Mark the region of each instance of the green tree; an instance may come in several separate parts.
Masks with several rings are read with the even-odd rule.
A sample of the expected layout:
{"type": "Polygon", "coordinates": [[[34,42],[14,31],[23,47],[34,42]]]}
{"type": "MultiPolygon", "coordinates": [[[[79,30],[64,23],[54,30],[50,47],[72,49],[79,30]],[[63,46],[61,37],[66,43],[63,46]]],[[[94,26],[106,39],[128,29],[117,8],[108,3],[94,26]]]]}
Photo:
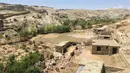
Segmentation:
{"type": "Polygon", "coordinates": [[[2,63],[0,63],[0,73],[4,73],[3,72],[4,67],[2,63]]]}
{"type": "Polygon", "coordinates": [[[68,19],[63,21],[63,25],[68,26],[70,25],[71,21],[68,19]]]}
{"type": "Polygon", "coordinates": [[[81,29],[85,29],[87,25],[87,23],[85,19],[79,19],[78,21],[78,25],[79,25],[83,28],[81,29]]]}
{"type": "Polygon", "coordinates": [[[31,53],[26,57],[24,58],[19,61],[17,61],[15,60],[15,56],[10,56],[7,63],[5,73],[41,73],[41,72],[38,66],[36,66],[36,63],[40,62],[38,61],[43,61],[44,60],[43,55],[39,54],[39,52],[33,52],[35,53],[31,53]]]}
{"type": "Polygon", "coordinates": [[[28,66],[32,66],[36,64],[35,63],[39,62],[41,57],[41,55],[40,54],[35,52],[36,53],[29,53],[29,56],[25,57],[22,61],[26,63],[25,64],[28,66]]]}
{"type": "Polygon", "coordinates": [[[76,27],[78,24],[78,19],[71,21],[71,25],[72,25],[75,30],[76,28],[76,27]]]}
{"type": "Polygon", "coordinates": [[[29,31],[25,29],[25,30],[20,31],[19,34],[22,39],[25,38],[23,39],[27,39],[31,37],[32,35],[32,33],[31,32],[27,32],[29,31]]]}
{"type": "Polygon", "coordinates": [[[38,67],[32,66],[30,67],[27,69],[26,69],[25,73],[41,73],[40,69],[38,67]]]}
{"type": "Polygon", "coordinates": [[[69,32],[70,31],[70,27],[69,26],[61,25],[45,25],[41,27],[38,31],[38,33],[42,34],[53,33],[60,33],[69,32]]]}

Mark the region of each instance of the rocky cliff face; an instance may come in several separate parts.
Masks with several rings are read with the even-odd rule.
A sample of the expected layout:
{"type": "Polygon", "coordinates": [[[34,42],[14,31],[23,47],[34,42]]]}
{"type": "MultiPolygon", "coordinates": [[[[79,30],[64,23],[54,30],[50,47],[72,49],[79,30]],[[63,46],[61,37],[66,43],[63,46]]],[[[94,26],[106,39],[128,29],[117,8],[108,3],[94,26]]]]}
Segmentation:
{"type": "Polygon", "coordinates": [[[55,12],[55,9],[50,7],[38,6],[31,6],[16,4],[15,5],[2,3],[0,5],[0,14],[3,14],[4,16],[4,28],[8,30],[2,31],[1,30],[0,36],[1,34],[1,39],[0,37],[1,42],[0,43],[3,44],[11,42],[16,42],[20,41],[20,38],[18,37],[19,33],[18,31],[20,30],[24,30],[27,29],[29,31],[33,30],[37,30],[41,27],[45,25],[61,25],[62,22],[58,16],[54,15],[52,15],[52,12],[55,12]],[[8,40],[7,38],[8,36],[8,40]]]}
{"type": "Polygon", "coordinates": [[[22,22],[26,20],[29,21],[34,22],[34,21],[39,24],[53,24],[51,23],[59,24],[59,21],[57,16],[50,14],[55,11],[55,9],[47,7],[40,6],[42,7],[38,6],[30,6],[17,4],[13,5],[9,4],[5,4],[1,3],[0,6],[0,10],[1,8],[0,14],[9,15],[13,14],[15,15],[10,17],[9,17],[6,19],[4,20],[7,22],[12,22],[10,23],[5,23],[5,25],[8,24],[15,23],[17,22],[13,22],[13,20],[14,18],[18,20],[18,22],[22,22]],[[23,13],[23,11],[30,11],[30,13],[20,15],[21,13],[21,9],[23,13]],[[17,12],[17,15],[14,14],[16,14],[17,12]]]}
{"type": "MultiPolygon", "coordinates": [[[[23,41],[24,40],[20,41],[22,37],[20,35],[19,37],[19,32],[23,30],[28,29],[28,31],[36,30],[42,26],[47,25],[62,25],[64,19],[68,19],[73,20],[80,18],[87,19],[85,20],[91,19],[95,19],[93,18],[99,19],[97,18],[104,19],[121,19],[119,20],[125,19],[130,17],[130,10],[128,9],[114,9],[96,10],[87,10],[69,9],[57,9],[50,7],[40,6],[36,6],[18,5],[14,5],[2,3],[0,3],[0,14],[3,14],[4,16],[4,27],[8,29],[5,30],[0,32],[0,45],[3,45],[1,46],[0,47],[0,55],[1,55],[0,59],[0,63],[2,62],[11,55],[13,54],[16,55],[17,59],[19,60],[23,57],[27,55],[29,54],[27,53],[38,51],[44,55],[45,60],[46,61],[41,63],[44,63],[40,65],[46,66],[45,69],[42,66],[43,71],[52,71],[56,73],[62,73],[60,72],[69,73],[74,69],[72,68],[71,70],[70,67],[71,67],[76,67],[74,62],[74,66],[73,66],[73,62],[72,65],[70,60],[73,59],[74,55],[80,54],[81,52],[79,48],[75,48],[77,47],[80,47],[82,44],[78,44],[78,45],[71,47],[75,50],[73,52],[63,55],[61,53],[57,53],[55,50],[55,44],[52,44],[44,42],[36,42],[35,39],[32,41],[27,40],[23,41]],[[66,66],[67,65],[68,65],[68,69],[63,70],[66,66]],[[66,70],[70,70],[68,72],[66,70]],[[23,9],[23,11],[20,10],[23,9]],[[66,56],[66,57],[63,56],[67,55],[66,56]]],[[[24,35],[30,34],[31,33],[25,32],[21,34],[24,35]]],[[[125,22],[120,23],[125,25],[122,26],[126,25],[125,22]]],[[[40,38],[38,39],[42,40],[40,35],[40,38]]],[[[83,44],[84,45],[84,42],[83,44]]]]}

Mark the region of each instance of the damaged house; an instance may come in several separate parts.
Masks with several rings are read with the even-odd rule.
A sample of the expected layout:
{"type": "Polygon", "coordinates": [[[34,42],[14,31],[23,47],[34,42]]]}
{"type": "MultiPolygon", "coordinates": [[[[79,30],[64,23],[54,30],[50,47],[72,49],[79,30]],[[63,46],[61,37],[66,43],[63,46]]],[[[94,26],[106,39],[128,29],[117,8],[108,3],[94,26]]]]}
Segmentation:
{"type": "Polygon", "coordinates": [[[112,39],[112,36],[110,35],[112,35],[111,32],[112,31],[103,31],[98,35],[98,39],[112,39]]]}
{"type": "Polygon", "coordinates": [[[57,44],[55,48],[56,52],[59,52],[63,54],[67,52],[67,48],[71,46],[72,45],[76,45],[76,43],[75,42],[67,41],[62,41],[64,42],[59,42],[61,43],[57,44]]]}
{"type": "Polygon", "coordinates": [[[107,26],[105,26],[101,28],[97,28],[93,29],[93,32],[97,35],[97,39],[112,39],[112,35],[111,37],[112,33],[112,30],[111,32],[108,28],[107,30],[107,26]]]}

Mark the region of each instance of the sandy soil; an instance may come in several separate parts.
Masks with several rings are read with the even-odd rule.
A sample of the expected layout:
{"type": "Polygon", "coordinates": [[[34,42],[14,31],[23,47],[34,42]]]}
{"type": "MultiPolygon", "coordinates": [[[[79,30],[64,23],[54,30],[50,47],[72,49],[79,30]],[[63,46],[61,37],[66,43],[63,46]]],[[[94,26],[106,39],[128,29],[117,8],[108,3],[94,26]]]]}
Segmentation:
{"type": "Polygon", "coordinates": [[[71,36],[75,38],[81,38],[90,39],[94,37],[94,33],[90,31],[83,31],[85,32],[76,33],[68,35],[71,36]]]}
{"type": "Polygon", "coordinates": [[[93,37],[92,31],[77,31],[79,32],[75,31],[77,32],[72,32],[59,34],[55,33],[48,34],[40,35],[37,36],[32,38],[31,41],[35,41],[34,40],[39,42],[40,41],[54,44],[60,43],[62,41],[72,41],[81,42],[86,41],[91,38],[93,37]]]}
{"type": "Polygon", "coordinates": [[[58,37],[60,35],[58,34],[47,34],[49,35],[45,35],[44,38],[53,38],[53,39],[58,37]]]}
{"type": "Polygon", "coordinates": [[[84,59],[90,60],[94,60],[103,61],[105,65],[115,65],[116,63],[115,57],[114,56],[104,55],[95,55],[91,54],[91,47],[86,48],[82,49],[82,53],[78,56],[77,56],[74,58],[78,61],[80,61],[84,59]]]}

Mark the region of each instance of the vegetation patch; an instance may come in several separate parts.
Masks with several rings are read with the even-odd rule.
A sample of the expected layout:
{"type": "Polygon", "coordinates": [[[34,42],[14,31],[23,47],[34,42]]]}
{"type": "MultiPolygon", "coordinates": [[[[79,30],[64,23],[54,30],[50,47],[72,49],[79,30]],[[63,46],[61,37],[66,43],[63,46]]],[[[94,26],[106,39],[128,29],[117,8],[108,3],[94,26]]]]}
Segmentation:
{"type": "Polygon", "coordinates": [[[33,52],[35,53],[31,53],[26,57],[25,57],[19,61],[16,60],[14,55],[10,56],[8,59],[7,64],[6,62],[6,67],[3,66],[3,64],[0,64],[0,73],[41,73],[40,68],[40,64],[38,64],[39,62],[44,60],[43,56],[37,52],[33,52]]]}
{"type": "Polygon", "coordinates": [[[69,26],[61,25],[45,25],[41,27],[38,31],[38,33],[42,34],[53,33],[61,33],[70,32],[70,30],[69,26]]]}
{"type": "Polygon", "coordinates": [[[117,21],[121,19],[113,19],[109,18],[105,17],[107,18],[96,17],[92,17],[88,19],[88,20],[80,18],[75,20],[70,20],[68,19],[64,20],[64,21],[63,25],[68,26],[71,28],[77,29],[76,28],[76,26],[81,26],[82,29],[91,28],[92,28],[92,25],[99,24],[105,25],[117,22],[117,21]]]}

